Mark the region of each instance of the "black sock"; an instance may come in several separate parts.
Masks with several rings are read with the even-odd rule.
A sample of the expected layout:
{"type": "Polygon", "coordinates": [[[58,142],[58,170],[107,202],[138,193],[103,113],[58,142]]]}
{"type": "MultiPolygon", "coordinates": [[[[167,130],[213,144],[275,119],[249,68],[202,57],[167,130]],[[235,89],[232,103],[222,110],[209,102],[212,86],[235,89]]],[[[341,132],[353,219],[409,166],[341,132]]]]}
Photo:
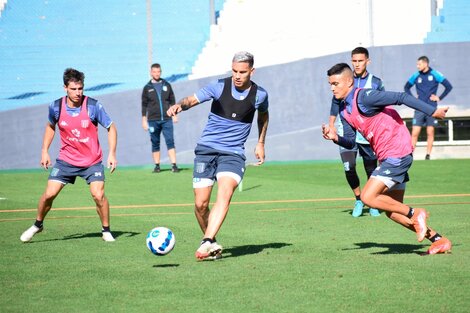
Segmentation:
{"type": "Polygon", "coordinates": [[[35,226],[39,228],[43,227],[43,221],[36,220],[34,224],[35,226]]]}
{"type": "Polygon", "coordinates": [[[409,207],[409,211],[407,215],[408,218],[412,218],[412,217],[414,213],[414,209],[411,207],[409,207]]]}
{"type": "Polygon", "coordinates": [[[360,195],[356,195],[358,196],[355,196],[356,200],[361,200],[360,197],[360,195]]]}
{"type": "Polygon", "coordinates": [[[155,163],[155,167],[160,167],[160,164],[159,163],[155,163]]]}
{"type": "Polygon", "coordinates": [[[203,238],[201,242],[201,244],[202,244],[207,241],[210,243],[214,243],[212,242],[216,241],[210,238],[203,238]]]}
{"type": "Polygon", "coordinates": [[[442,238],[442,236],[436,232],[436,234],[432,237],[428,239],[433,243],[438,240],[442,238]]]}
{"type": "Polygon", "coordinates": [[[102,232],[110,232],[110,226],[102,226],[102,232]]]}

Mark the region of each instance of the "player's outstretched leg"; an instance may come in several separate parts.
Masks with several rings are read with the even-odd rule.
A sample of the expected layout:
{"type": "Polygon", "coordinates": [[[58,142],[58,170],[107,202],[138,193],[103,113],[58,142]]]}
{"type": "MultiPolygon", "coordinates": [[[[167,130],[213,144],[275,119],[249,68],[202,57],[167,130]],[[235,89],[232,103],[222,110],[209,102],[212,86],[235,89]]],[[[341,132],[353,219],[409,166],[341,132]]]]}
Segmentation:
{"type": "Polygon", "coordinates": [[[25,231],[24,231],[20,237],[21,242],[27,242],[31,241],[34,235],[43,231],[43,222],[47,214],[52,207],[53,202],[65,185],[59,182],[51,180],[48,180],[45,192],[41,196],[39,200],[38,205],[36,219],[35,223],[25,231]]]}
{"type": "MultiPolygon", "coordinates": [[[[428,214],[425,209],[419,208],[412,208],[404,204],[403,201],[405,190],[405,184],[397,185],[392,189],[388,189],[384,183],[379,178],[371,177],[366,184],[361,195],[361,200],[370,207],[381,209],[392,214],[400,214],[409,219],[417,235],[417,238],[419,242],[423,241],[428,230],[427,221],[428,214]]],[[[407,228],[411,227],[406,223],[402,224],[399,220],[397,221],[407,228]]]]}

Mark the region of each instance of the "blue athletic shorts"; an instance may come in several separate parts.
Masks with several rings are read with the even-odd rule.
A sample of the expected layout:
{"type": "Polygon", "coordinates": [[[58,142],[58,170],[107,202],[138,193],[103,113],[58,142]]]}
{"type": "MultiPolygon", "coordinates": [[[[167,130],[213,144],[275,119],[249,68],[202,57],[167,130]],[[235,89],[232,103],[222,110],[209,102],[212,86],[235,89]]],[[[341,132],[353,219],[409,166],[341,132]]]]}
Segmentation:
{"type": "Polygon", "coordinates": [[[175,148],[174,135],[173,127],[173,123],[172,119],[169,119],[161,121],[148,121],[149,130],[152,147],[152,152],[160,152],[160,137],[162,132],[168,150],[175,148]]]}
{"type": "Polygon", "coordinates": [[[405,189],[397,185],[405,184],[409,179],[408,171],[412,164],[413,160],[413,156],[411,154],[401,158],[388,158],[382,161],[379,165],[373,172],[370,176],[382,181],[389,189],[396,187],[393,189],[405,189]]]}
{"type": "Polygon", "coordinates": [[[95,164],[89,167],[80,167],[74,166],[64,161],[60,160],[56,160],[54,167],[52,169],[48,179],[51,180],[57,181],[65,185],[69,183],[74,184],[77,176],[78,176],[86,180],[87,184],[96,181],[105,181],[105,176],[104,167],[101,162],[95,164]]]}
{"type": "Polygon", "coordinates": [[[422,126],[420,127],[427,126],[432,126],[436,127],[438,125],[438,121],[434,118],[431,116],[419,111],[415,111],[414,116],[412,123],[412,126],[422,126]]]}
{"type": "Polygon", "coordinates": [[[239,183],[243,178],[245,170],[245,156],[233,153],[225,152],[201,145],[197,145],[195,149],[195,154],[193,176],[193,188],[200,188],[212,186],[217,178],[223,176],[231,177],[239,183]]]}

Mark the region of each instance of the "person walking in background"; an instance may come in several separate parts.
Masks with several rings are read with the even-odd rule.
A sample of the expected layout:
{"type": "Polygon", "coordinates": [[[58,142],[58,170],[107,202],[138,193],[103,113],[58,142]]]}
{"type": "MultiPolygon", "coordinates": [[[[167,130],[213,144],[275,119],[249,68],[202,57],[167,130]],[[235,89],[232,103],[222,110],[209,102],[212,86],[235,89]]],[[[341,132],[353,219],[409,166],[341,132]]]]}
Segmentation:
{"type": "Polygon", "coordinates": [[[413,148],[409,132],[401,118],[392,105],[399,105],[403,104],[439,119],[444,118],[448,108],[436,108],[405,93],[382,91],[354,87],[353,72],[347,64],[339,63],[330,68],[327,72],[329,84],[335,98],[341,100],[340,109],[340,118],[342,119],[344,131],[343,136],[339,136],[334,128],[324,125],[322,129],[323,137],[349,149],[355,145],[356,134],[358,130],[368,140],[378,159],[380,164],[374,171],[362,190],[361,199],[364,203],[372,207],[384,210],[389,218],[416,233],[419,243],[426,238],[431,241],[431,247],[427,250],[428,254],[444,253],[450,251],[452,245],[450,241],[438,233],[427,225],[428,212],[422,208],[413,208],[403,203],[406,185],[409,180],[408,172],[412,164],[413,158],[412,154],[413,148]]]}
{"type": "MultiPolygon", "coordinates": [[[[418,71],[413,74],[406,83],[404,87],[405,92],[412,95],[411,90],[412,86],[416,86],[417,98],[435,107],[437,107],[438,102],[444,99],[452,89],[451,83],[439,72],[433,69],[429,65],[429,59],[425,56],[420,56],[417,61],[417,67],[418,71]],[[442,84],[445,88],[441,95],[437,97],[437,92],[439,84],[442,84]]],[[[438,123],[435,118],[420,111],[415,111],[412,124],[412,141],[413,147],[415,147],[422,127],[426,126],[427,140],[427,144],[425,160],[430,160],[430,157],[434,141],[435,128],[438,123]]]]}
{"type": "MultiPolygon", "coordinates": [[[[354,217],[358,217],[362,215],[364,204],[360,199],[361,193],[360,180],[356,170],[356,160],[358,151],[363,160],[364,168],[368,179],[377,165],[377,159],[367,140],[357,131],[356,138],[356,145],[351,149],[347,149],[343,147],[339,146],[339,150],[345,173],[346,179],[353,192],[356,199],[352,215],[354,217]]],[[[370,63],[369,52],[365,47],[357,47],[351,51],[351,62],[353,67],[354,85],[357,88],[371,88],[377,90],[385,90],[381,79],[373,75],[367,71],[367,67],[370,63]]],[[[340,101],[333,96],[330,110],[329,127],[334,129],[336,118],[339,112],[340,101]]],[[[369,214],[375,217],[380,215],[380,211],[374,208],[369,208],[369,214]]],[[[339,119],[337,131],[339,135],[343,134],[341,119],[339,119]]]]}
{"type": "Polygon", "coordinates": [[[245,160],[244,145],[249,135],[256,110],[258,127],[258,142],[255,149],[255,155],[258,160],[257,166],[263,164],[265,157],[265,141],[269,118],[268,107],[268,93],[250,79],[254,72],[254,58],[252,54],[243,51],[235,54],[232,60],[232,76],[214,82],[200,89],[195,95],[184,98],[168,110],[168,115],[173,116],[203,102],[212,100],[211,111],[206,125],[195,149],[193,180],[193,185],[195,200],[195,214],[200,227],[204,235],[199,247],[195,253],[195,257],[200,260],[211,259],[219,259],[222,255],[222,246],[217,243],[216,236],[227,214],[233,193],[243,178],[245,169],[245,160]],[[218,185],[216,202],[209,211],[209,202],[215,180],[218,185]]]}
{"type": "Polygon", "coordinates": [[[98,138],[98,123],[108,130],[109,155],[107,161],[107,166],[112,174],[117,165],[116,157],[117,131],[114,124],[99,101],[83,95],[84,79],[84,74],[74,69],[68,68],[63,75],[64,88],[66,96],[56,100],[49,105],[49,120],[46,126],[43,138],[41,161],[41,166],[47,170],[51,164],[50,157],[48,151],[56,132],[56,124],[60,133],[61,146],[57,160],[50,173],[46,189],[40,199],[38,204],[36,222],[22,234],[20,240],[28,243],[35,235],[43,230],[43,222],[52,205],[54,200],[67,183],[74,184],[77,176],[85,179],[89,186],[92,197],[96,204],[96,209],[102,223],[102,240],[109,242],[116,241],[110,232],[109,213],[109,203],[105,193],[105,175],[102,163],[102,150],[98,138]]]}
{"type": "Polygon", "coordinates": [[[144,130],[149,131],[152,149],[152,155],[155,166],[153,172],[157,173],[161,172],[160,163],[160,137],[162,132],[165,140],[170,161],[172,164],[171,171],[175,173],[179,172],[176,162],[176,152],[174,140],[173,123],[178,121],[176,116],[171,117],[166,114],[169,107],[175,104],[175,96],[171,84],[161,77],[161,68],[160,64],[156,63],[151,65],[150,73],[151,79],[144,87],[142,93],[142,126],[144,130]]]}

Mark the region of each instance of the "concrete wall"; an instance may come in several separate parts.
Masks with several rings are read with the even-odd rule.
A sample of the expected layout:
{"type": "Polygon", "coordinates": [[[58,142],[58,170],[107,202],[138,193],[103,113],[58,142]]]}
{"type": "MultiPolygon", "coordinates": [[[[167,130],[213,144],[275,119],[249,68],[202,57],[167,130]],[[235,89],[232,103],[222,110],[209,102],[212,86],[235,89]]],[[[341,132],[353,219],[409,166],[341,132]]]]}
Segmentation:
{"type": "MultiPolygon", "coordinates": [[[[328,121],[331,93],[327,82],[326,71],[337,62],[350,62],[350,52],[343,53],[285,64],[260,68],[256,70],[253,80],[268,90],[270,105],[270,121],[266,145],[267,161],[309,160],[322,159],[339,159],[337,146],[322,139],[320,130],[321,124],[328,121]]],[[[468,53],[470,49],[470,42],[460,43],[396,46],[369,48],[372,62],[369,67],[369,71],[383,79],[387,90],[402,91],[406,81],[415,70],[416,59],[422,55],[427,55],[431,61],[431,66],[443,73],[455,87],[442,104],[452,105],[451,114],[470,116],[470,105],[467,100],[467,91],[470,84],[470,77],[465,73],[470,64],[468,53]]],[[[47,121],[47,104],[32,107],[8,111],[0,113],[0,169],[37,168],[39,165],[44,127],[47,121]]],[[[115,122],[118,130],[118,163],[122,166],[152,164],[149,136],[141,127],[140,89],[96,97],[101,101],[115,122]]],[[[194,147],[207,120],[210,104],[204,103],[179,115],[180,122],[175,125],[175,136],[178,164],[192,164],[194,147]]],[[[217,77],[174,83],[173,85],[177,100],[192,93],[217,77]]],[[[256,122],[246,146],[248,162],[255,161],[253,151],[257,136],[256,122]]],[[[107,154],[107,139],[105,130],[100,127],[100,138],[106,158],[107,154]]],[[[50,149],[51,158],[55,159],[59,148],[59,141],[57,136],[50,149]]],[[[166,146],[162,144],[162,163],[167,163],[166,146]]],[[[230,70],[230,60],[227,60],[227,70],[230,70]]]]}

